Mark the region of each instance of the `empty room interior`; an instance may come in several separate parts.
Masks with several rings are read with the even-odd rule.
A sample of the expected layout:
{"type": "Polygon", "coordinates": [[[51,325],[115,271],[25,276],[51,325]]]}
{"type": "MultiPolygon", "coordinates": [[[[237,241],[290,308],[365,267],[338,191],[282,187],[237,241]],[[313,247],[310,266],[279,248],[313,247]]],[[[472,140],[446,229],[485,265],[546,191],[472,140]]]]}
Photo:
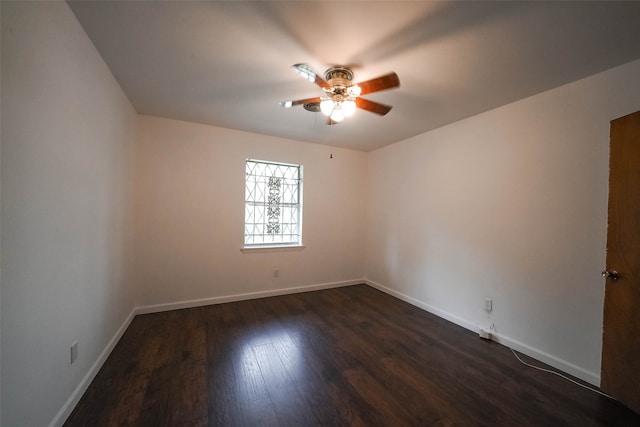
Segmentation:
{"type": "Polygon", "coordinates": [[[241,1],[235,2],[147,1],[1,1],[1,27],[1,371],[0,425],[7,427],[81,425],[546,425],[640,425],[640,314],[640,233],[634,228],[640,195],[633,171],[640,160],[636,113],[640,107],[640,2],[241,1]],[[614,156],[614,137],[623,139],[627,152],[614,156]]]}

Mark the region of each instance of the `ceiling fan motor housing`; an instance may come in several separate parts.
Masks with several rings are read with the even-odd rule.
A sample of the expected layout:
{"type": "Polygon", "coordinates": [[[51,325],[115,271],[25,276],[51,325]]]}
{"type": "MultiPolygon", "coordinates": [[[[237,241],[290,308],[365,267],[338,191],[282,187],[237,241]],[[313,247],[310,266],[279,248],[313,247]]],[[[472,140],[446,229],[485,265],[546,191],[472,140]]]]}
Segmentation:
{"type": "Polygon", "coordinates": [[[352,85],[353,74],[352,70],[346,67],[342,66],[334,66],[325,71],[324,78],[329,82],[332,87],[348,87],[352,85]]]}

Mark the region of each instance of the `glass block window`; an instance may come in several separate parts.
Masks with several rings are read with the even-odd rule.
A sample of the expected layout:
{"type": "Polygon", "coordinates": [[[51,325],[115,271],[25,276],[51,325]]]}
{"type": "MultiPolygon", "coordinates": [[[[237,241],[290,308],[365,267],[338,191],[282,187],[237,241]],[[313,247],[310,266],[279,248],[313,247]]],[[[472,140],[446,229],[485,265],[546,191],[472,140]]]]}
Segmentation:
{"type": "Polygon", "coordinates": [[[245,219],[244,246],[251,246],[301,245],[302,194],[302,165],[279,163],[248,159],[245,168],[245,219]]]}

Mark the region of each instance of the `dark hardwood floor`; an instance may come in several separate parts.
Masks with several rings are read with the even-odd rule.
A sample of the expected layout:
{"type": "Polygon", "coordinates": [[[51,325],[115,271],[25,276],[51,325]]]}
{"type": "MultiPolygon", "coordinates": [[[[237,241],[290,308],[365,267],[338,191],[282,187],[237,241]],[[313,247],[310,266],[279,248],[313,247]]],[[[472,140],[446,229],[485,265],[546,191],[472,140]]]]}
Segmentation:
{"type": "Polygon", "coordinates": [[[137,316],[67,421],[66,426],[494,426],[640,426],[640,417],[614,401],[552,375],[529,368],[517,361],[508,348],[479,338],[473,333],[365,285],[341,288],[137,316]]]}

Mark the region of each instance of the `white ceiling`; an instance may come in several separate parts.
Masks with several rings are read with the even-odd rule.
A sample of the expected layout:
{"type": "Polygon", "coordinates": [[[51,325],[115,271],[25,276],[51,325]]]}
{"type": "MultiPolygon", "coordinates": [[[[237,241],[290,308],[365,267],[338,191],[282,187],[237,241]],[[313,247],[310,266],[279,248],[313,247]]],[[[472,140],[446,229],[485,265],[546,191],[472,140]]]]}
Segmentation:
{"type": "Polygon", "coordinates": [[[386,1],[232,1],[217,2],[163,1],[70,1],[71,8],[138,112],[251,132],[369,151],[633,60],[640,57],[640,2],[476,2],[386,1]],[[400,76],[401,88],[369,94],[366,98],[394,106],[392,111],[384,117],[362,110],[336,126],[327,126],[324,116],[297,107],[287,110],[279,106],[279,101],[320,96],[320,88],[297,75],[289,66],[301,62],[310,64],[320,76],[332,64],[353,64],[356,83],[394,71],[400,76]]]}

